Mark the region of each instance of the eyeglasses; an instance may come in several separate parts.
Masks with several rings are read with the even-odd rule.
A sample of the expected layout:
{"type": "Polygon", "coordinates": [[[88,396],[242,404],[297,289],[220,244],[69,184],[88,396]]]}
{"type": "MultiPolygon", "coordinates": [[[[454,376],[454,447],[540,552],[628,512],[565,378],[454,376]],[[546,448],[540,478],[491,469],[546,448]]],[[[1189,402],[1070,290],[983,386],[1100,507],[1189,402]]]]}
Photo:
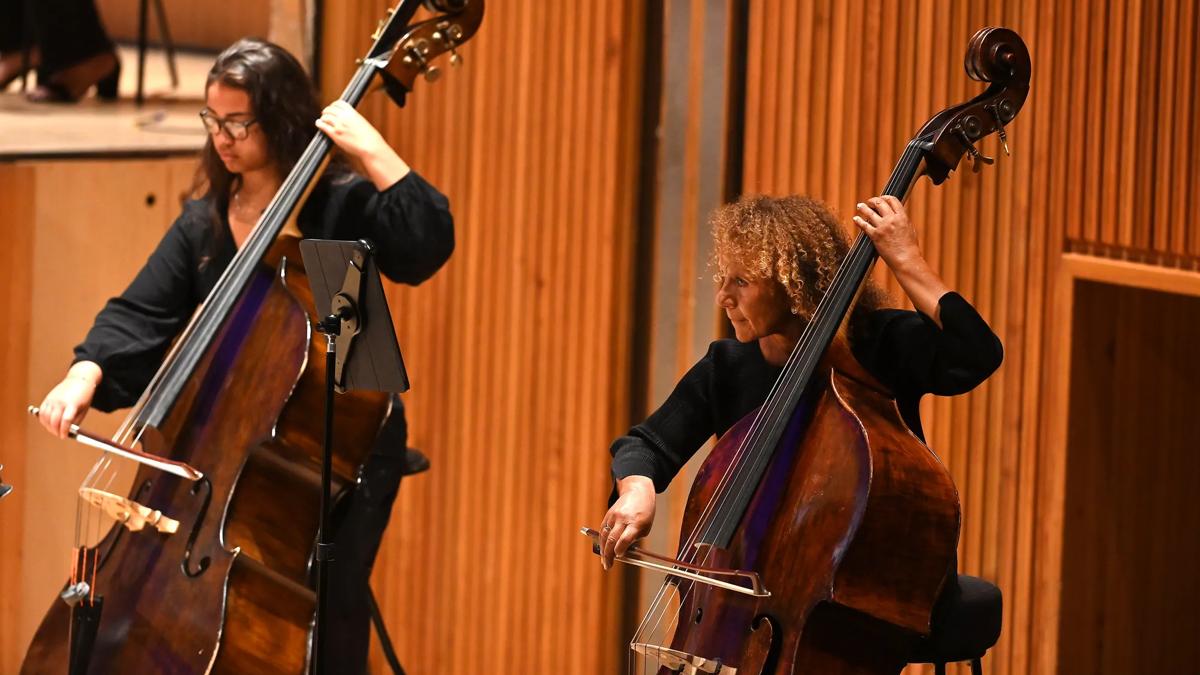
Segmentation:
{"type": "Polygon", "coordinates": [[[211,110],[205,108],[200,111],[199,115],[208,133],[214,136],[223,131],[234,141],[244,140],[248,136],[250,127],[257,123],[257,119],[243,120],[229,120],[223,119],[214,114],[211,110]]]}

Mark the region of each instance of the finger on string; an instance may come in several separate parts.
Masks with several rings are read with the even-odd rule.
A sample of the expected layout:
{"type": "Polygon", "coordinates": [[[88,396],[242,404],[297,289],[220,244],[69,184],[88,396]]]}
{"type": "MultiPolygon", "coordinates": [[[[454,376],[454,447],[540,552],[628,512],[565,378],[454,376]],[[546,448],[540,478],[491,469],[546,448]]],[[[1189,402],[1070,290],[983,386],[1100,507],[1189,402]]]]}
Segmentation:
{"type": "Polygon", "coordinates": [[[901,214],[905,212],[903,204],[901,200],[895,196],[891,195],[883,195],[882,199],[892,208],[895,213],[901,214]]]}
{"type": "Polygon", "coordinates": [[[855,215],[852,219],[856,226],[866,234],[870,235],[871,233],[872,226],[864,219],[861,216],[855,215]]]}
{"type": "Polygon", "coordinates": [[[874,209],[872,205],[861,201],[857,206],[857,211],[863,218],[876,225],[883,219],[878,212],[874,209]]]}
{"type": "Polygon", "coordinates": [[[894,211],[891,205],[886,200],[881,197],[872,197],[869,201],[882,216],[891,215],[894,211]]]}

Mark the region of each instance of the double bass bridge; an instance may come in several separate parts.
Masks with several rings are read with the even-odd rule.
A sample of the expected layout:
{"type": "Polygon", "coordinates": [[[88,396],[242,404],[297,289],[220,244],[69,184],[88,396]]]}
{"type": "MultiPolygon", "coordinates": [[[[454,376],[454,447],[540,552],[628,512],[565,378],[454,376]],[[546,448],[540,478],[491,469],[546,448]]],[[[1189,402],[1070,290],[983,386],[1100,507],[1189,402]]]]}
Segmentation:
{"type": "Polygon", "coordinates": [[[667,668],[670,672],[691,675],[709,674],[714,675],[736,675],[738,669],[722,664],[719,659],[711,659],[654,644],[635,642],[630,645],[632,650],[641,656],[656,659],[660,667],[667,668]]]}
{"type": "Polygon", "coordinates": [[[143,529],[148,525],[162,533],[173,534],[178,530],[179,522],[165,515],[161,511],[150,508],[125,497],[94,488],[84,487],[79,490],[80,497],[87,502],[118,523],[135,532],[143,529]]]}

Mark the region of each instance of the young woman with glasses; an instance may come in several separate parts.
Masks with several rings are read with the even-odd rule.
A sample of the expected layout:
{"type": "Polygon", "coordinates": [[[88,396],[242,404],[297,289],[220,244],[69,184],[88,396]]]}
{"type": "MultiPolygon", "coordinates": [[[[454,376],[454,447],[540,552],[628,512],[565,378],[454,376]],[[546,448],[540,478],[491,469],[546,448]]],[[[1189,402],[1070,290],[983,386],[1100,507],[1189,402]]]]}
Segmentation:
{"type": "MultiPolygon", "coordinates": [[[[199,115],[209,135],[201,154],[194,195],[129,287],[101,310],[64,379],[45,396],[39,418],[47,431],[64,438],[71,424],[80,422],[90,407],[108,411],[133,405],[158,368],[171,343],[214,286],[318,128],[366,175],[351,173],[345,160],[334,159],[299,212],[298,223],[302,236],[348,240],[367,238],[375,243],[377,267],[392,280],[413,285],[426,280],[446,262],[454,247],[453,222],[446,197],[412,170],[354,108],[340,101],[321,110],[311,81],[299,63],[282,48],[262,40],[243,39],[222,52],[207,77],[205,106],[199,115]]],[[[368,637],[367,579],[407,461],[404,410],[396,398],[391,415],[367,461],[338,536],[338,563],[331,584],[327,654],[338,654],[339,672],[365,672],[368,637]]]]}

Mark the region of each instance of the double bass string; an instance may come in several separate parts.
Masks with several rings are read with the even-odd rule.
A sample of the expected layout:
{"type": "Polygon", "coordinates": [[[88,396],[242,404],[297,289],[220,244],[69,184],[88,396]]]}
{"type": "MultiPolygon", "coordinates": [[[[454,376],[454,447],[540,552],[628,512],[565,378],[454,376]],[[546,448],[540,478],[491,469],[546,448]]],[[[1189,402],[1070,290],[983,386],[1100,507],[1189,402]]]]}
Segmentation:
{"type": "MultiPolygon", "coordinates": [[[[239,250],[166,358],[116,435],[115,439],[132,444],[138,442],[144,428],[157,422],[154,417],[163,415],[188,378],[239,296],[246,279],[274,241],[286,220],[290,204],[294,207],[330,145],[329,139],[317,131],[294,168],[273,198],[243,246],[239,250]]],[[[368,65],[356,72],[343,96],[344,101],[362,94],[374,73],[368,65]]],[[[90,486],[111,467],[111,461],[95,466],[84,486],[90,486]]]]}
{"type": "MultiPolygon", "coordinates": [[[[216,330],[225,313],[219,310],[232,304],[237,295],[229,290],[231,286],[240,286],[236,281],[252,268],[258,257],[247,263],[252,251],[265,248],[261,244],[273,228],[269,224],[277,213],[280,193],[277,193],[263,217],[259,220],[244,246],[237,253],[206,300],[199,308],[134,407],[114,436],[119,441],[137,443],[146,422],[146,410],[159,407],[162,392],[176,390],[188,376],[192,364],[216,330]]],[[[102,524],[98,509],[79,495],[77,505],[75,541],[76,548],[83,548],[88,541],[98,537],[102,524]]],[[[92,488],[104,481],[107,492],[120,471],[114,468],[109,453],[102,453],[83,482],[82,487],[92,488]]]]}
{"type": "MultiPolygon", "coordinates": [[[[322,132],[317,131],[252,231],[193,318],[153,379],[118,435],[127,440],[132,435],[140,436],[143,426],[155,424],[171,404],[206,348],[219,329],[244,287],[245,281],[274,241],[303,192],[317,170],[332,143],[322,132]]],[[[361,97],[374,74],[373,65],[365,64],[356,72],[341,98],[352,103],[361,97]]]]}
{"type": "MultiPolygon", "coordinates": [[[[823,355],[812,349],[814,340],[831,339],[846,312],[834,313],[830,306],[841,304],[848,309],[876,253],[869,239],[860,232],[813,315],[814,319],[794,350],[778,381],[791,388],[787,396],[778,396],[774,388],[768,398],[768,414],[765,418],[770,428],[766,438],[771,438],[782,430],[790,418],[789,403],[800,395],[807,384],[807,376],[800,382],[795,376],[798,369],[811,373],[823,355]],[[849,279],[855,282],[852,287],[846,287],[849,279]]],[[[750,446],[745,453],[739,452],[737,467],[728,473],[734,477],[729,481],[719,484],[718,493],[714,500],[728,500],[729,485],[746,475],[741,455],[752,453],[760,464],[769,461],[772,448],[761,447],[764,441],[760,427],[753,431],[753,439],[749,441],[750,446]]],[[[920,155],[907,149],[884,190],[889,193],[897,191],[915,169],[920,155]]],[[[739,515],[722,511],[723,526],[739,515]]],[[[741,488],[752,493],[757,485],[746,485],[741,488]]]]}
{"type": "MultiPolygon", "coordinates": [[[[747,471],[747,457],[759,467],[770,459],[772,448],[765,448],[767,440],[778,434],[790,419],[786,405],[803,393],[812,371],[823,355],[812,349],[812,343],[823,338],[830,340],[846,314],[876,254],[874,247],[865,234],[860,232],[813,315],[814,319],[804,333],[768,395],[766,404],[755,417],[745,438],[738,448],[731,463],[732,468],[720,479],[713,498],[709,501],[688,538],[681,559],[693,563],[695,554],[691,551],[702,531],[712,532],[714,522],[719,521],[722,528],[739,515],[724,507],[730,498],[731,486],[756,473],[747,471]],[[830,307],[843,303],[846,310],[836,313],[830,307]],[[858,281],[847,288],[847,277],[858,281]],[[786,395],[780,395],[781,386],[789,388],[786,395]],[[808,376],[796,378],[798,372],[808,372],[808,376]],[[767,435],[762,433],[763,427],[769,428],[767,435]]],[[[885,188],[885,194],[901,193],[915,172],[921,157],[910,142],[885,188]]],[[[668,609],[662,599],[668,582],[664,582],[636,634],[641,636],[648,621],[655,614],[659,615],[652,630],[658,630],[668,609]]],[[[758,485],[743,485],[734,495],[746,496],[746,489],[752,494],[758,485]]],[[[685,603],[696,583],[692,582],[680,596],[680,604],[685,603]]],[[[711,555],[711,549],[704,554],[702,565],[711,555]]],[[[679,618],[675,616],[671,623],[676,624],[679,618]]]]}
{"type": "MultiPolygon", "coordinates": [[[[790,419],[790,405],[803,391],[807,385],[808,375],[797,379],[796,370],[811,372],[823,356],[823,349],[819,354],[813,347],[815,341],[831,339],[843,319],[876,253],[869,238],[860,232],[813,315],[813,319],[799,341],[767,399],[768,414],[764,418],[770,429],[765,438],[769,439],[780,433],[790,419]],[[778,395],[778,388],[781,383],[790,389],[785,396],[778,395]],[[832,311],[839,304],[847,309],[839,313],[832,311]]],[[[735,456],[735,467],[725,475],[733,477],[727,482],[723,476],[712,502],[728,499],[730,485],[745,475],[743,456],[752,454],[759,464],[769,461],[773,447],[760,447],[765,445],[760,425],[755,424],[735,456]]],[[[920,158],[909,144],[885,188],[886,193],[896,192],[913,173],[920,158]]],[[[720,517],[725,525],[740,514],[724,512],[720,517]]],[[[688,545],[695,544],[694,538],[699,530],[698,526],[689,538],[688,545]]],[[[747,489],[752,493],[756,485],[742,486],[742,497],[747,489]]],[[[711,530],[712,520],[702,516],[701,521],[707,520],[711,530]]]]}
{"type": "MultiPolygon", "coordinates": [[[[748,490],[752,492],[758,486],[747,484],[757,472],[747,470],[770,460],[771,455],[768,441],[790,420],[789,405],[803,390],[816,364],[823,355],[812,348],[813,343],[832,334],[840,320],[836,324],[830,305],[844,300],[848,304],[861,281],[847,289],[847,277],[853,278],[869,264],[874,252],[868,240],[864,243],[861,233],[831,282],[826,295],[813,315],[813,320],[790,355],[783,371],[772,387],[766,403],[753,420],[750,430],[740,444],[731,463],[731,469],[722,476],[715,495],[710,501],[686,541],[682,561],[695,562],[694,545],[702,532],[712,534],[714,521],[724,526],[737,516],[734,509],[726,508],[732,491],[735,496],[748,490]]],[[[656,613],[657,619],[651,632],[657,631],[670,609],[662,597],[668,582],[664,583],[643,625],[656,613]]],[[[688,588],[681,592],[676,588],[680,606],[686,602],[697,583],[677,579],[676,584],[689,583],[688,588]]],[[[669,632],[677,627],[679,617],[675,611],[669,624],[669,632]]],[[[704,554],[700,564],[706,563],[712,555],[711,547],[704,554]]]]}
{"type": "MultiPolygon", "coordinates": [[[[747,434],[739,445],[731,462],[731,469],[721,477],[713,497],[708,503],[685,541],[681,561],[695,562],[694,546],[703,532],[711,532],[713,522],[718,519],[726,522],[733,515],[723,508],[728,501],[730,486],[736,484],[746,473],[746,457],[756,458],[765,454],[764,447],[771,434],[763,434],[763,428],[777,429],[795,386],[792,381],[796,372],[804,369],[801,365],[818,330],[814,325],[825,315],[820,306],[813,316],[818,320],[811,323],[790,355],[782,373],[773,384],[765,403],[756,415],[747,434]],[[786,388],[787,394],[781,393],[786,388]]],[[[646,624],[654,615],[658,617],[650,632],[657,631],[670,609],[662,599],[667,585],[676,586],[681,583],[689,583],[689,588],[680,595],[680,604],[686,602],[695,583],[677,579],[676,584],[664,583],[638,633],[642,633],[646,624]]],[[[855,245],[849,252],[830,284],[829,291],[836,292],[856,260],[870,256],[870,248],[855,245]]],[[[701,564],[708,561],[712,549],[705,553],[701,564]]],[[[672,626],[679,620],[676,615],[671,621],[672,626]]]]}
{"type": "MultiPolygon", "coordinates": [[[[731,468],[721,478],[713,498],[709,501],[693,529],[685,541],[681,559],[686,562],[695,562],[693,547],[703,531],[711,531],[711,524],[715,518],[722,518],[727,521],[730,516],[723,507],[728,500],[729,486],[737,482],[745,472],[745,460],[747,456],[764,454],[765,438],[770,438],[770,434],[762,435],[762,428],[776,426],[776,422],[781,416],[791,396],[779,394],[782,389],[789,386],[810,343],[815,339],[810,336],[816,332],[810,323],[797,346],[791,353],[783,371],[772,386],[765,403],[755,416],[750,429],[739,445],[731,462],[731,468]]],[[[668,585],[675,587],[682,583],[689,583],[688,589],[681,593],[675,588],[681,606],[687,599],[696,582],[677,580],[675,584],[670,584],[669,580],[663,584],[637,634],[642,634],[648,621],[657,614],[657,619],[651,629],[652,633],[658,630],[669,610],[663,596],[668,585]]],[[[837,290],[853,261],[857,258],[862,247],[857,246],[851,250],[831,281],[830,290],[837,290]]],[[[669,626],[672,630],[677,624],[678,617],[676,611],[669,626]]],[[[705,554],[701,564],[707,561],[711,553],[711,549],[705,554]]],[[[822,314],[819,307],[814,316],[819,318],[822,314]]]]}
{"type": "MultiPolygon", "coordinates": [[[[114,437],[120,442],[136,444],[146,426],[157,422],[156,416],[161,417],[183,386],[239,296],[245,281],[278,235],[290,210],[289,204],[293,209],[330,145],[329,139],[317,131],[294,168],[274,197],[244,244],[218,280],[212,291],[196,312],[114,437]]],[[[76,512],[75,545],[80,548],[93,539],[97,539],[104,523],[99,509],[79,495],[76,512]]],[[[103,483],[105,492],[109,490],[120,472],[108,453],[102,453],[81,486],[91,488],[103,483]]],[[[342,98],[346,100],[361,96],[374,73],[373,66],[365,65],[355,73],[342,98]]]]}

